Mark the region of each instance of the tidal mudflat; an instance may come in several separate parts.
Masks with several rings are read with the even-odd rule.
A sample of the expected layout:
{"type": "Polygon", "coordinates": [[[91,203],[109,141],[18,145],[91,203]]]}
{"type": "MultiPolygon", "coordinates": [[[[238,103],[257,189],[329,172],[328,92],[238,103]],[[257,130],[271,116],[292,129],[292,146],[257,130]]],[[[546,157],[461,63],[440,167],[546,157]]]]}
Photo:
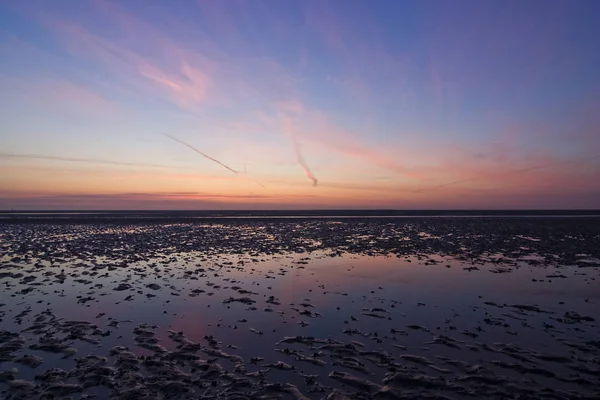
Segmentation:
{"type": "Polygon", "coordinates": [[[270,399],[372,398],[407,399],[600,399],[600,218],[444,218],[340,218],[208,219],[170,222],[116,221],[71,222],[50,220],[0,224],[0,399],[270,399]]]}

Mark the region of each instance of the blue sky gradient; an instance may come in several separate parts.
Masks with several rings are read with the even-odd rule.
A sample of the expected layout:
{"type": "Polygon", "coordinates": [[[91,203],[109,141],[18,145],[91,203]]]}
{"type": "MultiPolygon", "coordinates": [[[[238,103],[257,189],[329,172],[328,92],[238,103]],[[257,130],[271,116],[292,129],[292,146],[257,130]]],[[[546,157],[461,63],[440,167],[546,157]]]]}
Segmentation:
{"type": "Polygon", "coordinates": [[[600,46],[599,1],[357,1],[351,0],[263,1],[55,0],[12,1],[0,3],[0,208],[130,208],[152,208],[166,203],[178,208],[600,208],[599,162],[600,152],[600,46]],[[236,174],[160,134],[171,134],[244,174],[236,174]],[[311,173],[319,180],[315,187],[309,177],[311,173]]]}

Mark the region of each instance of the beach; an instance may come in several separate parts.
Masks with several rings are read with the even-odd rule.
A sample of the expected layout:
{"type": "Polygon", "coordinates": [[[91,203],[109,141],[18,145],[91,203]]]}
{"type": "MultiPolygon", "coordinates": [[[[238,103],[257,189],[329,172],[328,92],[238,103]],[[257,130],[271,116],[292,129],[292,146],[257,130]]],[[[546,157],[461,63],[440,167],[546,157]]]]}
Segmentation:
{"type": "Polygon", "coordinates": [[[600,218],[569,216],[358,216],[265,216],[146,218],[125,215],[56,217],[38,215],[0,220],[0,398],[11,399],[371,399],[600,399],[600,275],[600,218]]]}

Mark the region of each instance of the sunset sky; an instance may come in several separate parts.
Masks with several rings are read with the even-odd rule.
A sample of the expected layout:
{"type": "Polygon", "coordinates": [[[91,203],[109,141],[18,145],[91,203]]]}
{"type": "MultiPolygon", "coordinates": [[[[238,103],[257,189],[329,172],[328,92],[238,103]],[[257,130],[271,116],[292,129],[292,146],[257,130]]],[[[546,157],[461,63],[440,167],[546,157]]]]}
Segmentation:
{"type": "Polygon", "coordinates": [[[0,209],[269,209],[360,208],[431,209],[600,208],[600,1],[529,1],[273,0],[200,0],[196,1],[134,0],[6,0],[0,2],[0,209]]]}

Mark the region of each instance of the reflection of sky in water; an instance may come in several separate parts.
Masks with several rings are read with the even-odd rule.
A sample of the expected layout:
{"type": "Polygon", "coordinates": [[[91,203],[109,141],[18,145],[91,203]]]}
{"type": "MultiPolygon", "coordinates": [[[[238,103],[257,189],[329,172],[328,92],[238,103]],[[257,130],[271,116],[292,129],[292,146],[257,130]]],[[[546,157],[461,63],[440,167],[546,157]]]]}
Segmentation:
{"type": "MultiPolygon", "coordinates": [[[[483,329],[476,341],[488,343],[517,341],[522,347],[555,353],[565,352],[564,345],[547,333],[540,334],[544,322],[554,324],[568,336],[589,340],[596,338],[591,329],[576,333],[573,326],[564,326],[552,320],[570,309],[599,319],[599,295],[591,278],[597,275],[597,269],[572,268],[566,269],[544,268],[521,262],[509,273],[491,273],[494,264],[478,265],[481,270],[468,272],[462,268],[472,265],[441,256],[404,257],[347,255],[332,257],[329,251],[311,254],[264,256],[233,255],[206,259],[199,253],[172,255],[109,270],[104,268],[91,277],[89,268],[65,265],[41,268],[32,273],[41,281],[48,270],[58,273],[63,267],[69,277],[62,283],[46,282],[24,297],[14,293],[25,287],[6,280],[0,299],[4,305],[3,329],[18,330],[28,326],[28,318],[49,307],[60,318],[92,321],[105,329],[109,318],[123,321],[110,337],[102,339],[105,350],[117,344],[132,345],[131,330],[141,322],[160,326],[159,336],[170,349],[165,329],[184,332],[190,340],[201,342],[204,335],[211,334],[225,343],[240,346],[239,350],[228,351],[246,357],[264,356],[268,361],[287,360],[285,356],[274,351],[275,343],[285,336],[302,335],[360,341],[395,354],[404,353],[391,344],[408,346],[407,352],[433,358],[438,355],[478,362],[481,353],[423,344],[431,340],[432,334],[410,330],[407,325],[423,325],[434,332],[471,342],[461,331],[476,332],[478,327],[483,329]],[[388,336],[391,328],[409,331],[409,335],[375,344],[372,337],[348,336],[340,331],[346,327],[388,336]],[[522,316],[509,307],[499,308],[485,305],[484,300],[498,303],[535,305],[551,314],[529,312],[522,316]],[[226,305],[221,302],[230,297],[247,296],[255,300],[256,311],[248,311],[249,306],[236,302],[226,305]],[[315,307],[306,309],[322,314],[315,318],[302,316],[291,308],[305,309],[299,303],[309,303],[315,307]],[[361,315],[362,309],[385,308],[384,319],[361,315]],[[29,306],[32,310],[21,326],[16,326],[12,317],[29,306]],[[503,318],[510,328],[491,326],[481,322],[486,318],[503,318]],[[121,283],[132,284],[132,290],[113,291],[121,283]],[[232,286],[237,286],[257,294],[238,294],[232,286]],[[550,274],[565,274],[568,279],[547,279],[550,274]],[[267,304],[268,296],[273,296],[281,305],[267,304]],[[76,304],[78,300],[90,296],[94,299],[83,304],[76,304]],[[153,282],[162,288],[154,291],[146,287],[153,282]],[[195,297],[188,296],[195,289],[205,290],[195,297]],[[250,332],[251,328],[263,331],[263,335],[250,332]],[[197,274],[189,273],[199,268],[206,270],[197,274]],[[75,282],[85,278],[93,283],[75,282]],[[526,322],[532,328],[524,328],[521,322],[526,322]],[[302,327],[299,320],[311,324],[302,327]],[[274,312],[262,311],[269,306],[274,312]],[[107,315],[96,318],[101,312],[107,315]]],[[[76,343],[81,355],[98,349],[91,344],[76,343]]],[[[60,366],[71,362],[43,354],[47,362],[60,366]]],[[[319,372],[319,367],[302,365],[305,372],[319,372]]],[[[496,359],[511,360],[499,354],[496,359]]],[[[97,259],[98,265],[110,260],[97,259]]]]}

